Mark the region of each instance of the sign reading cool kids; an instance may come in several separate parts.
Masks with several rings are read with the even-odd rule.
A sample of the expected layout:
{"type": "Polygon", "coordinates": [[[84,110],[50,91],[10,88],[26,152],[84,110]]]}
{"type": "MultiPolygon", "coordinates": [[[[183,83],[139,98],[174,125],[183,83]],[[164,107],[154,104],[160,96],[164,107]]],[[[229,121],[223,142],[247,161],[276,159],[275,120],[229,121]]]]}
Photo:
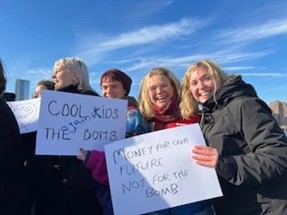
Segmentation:
{"type": "Polygon", "coordinates": [[[80,147],[91,150],[93,149],[104,150],[104,144],[125,138],[126,126],[127,101],[119,99],[110,99],[93,96],[51,91],[44,91],[41,98],[40,112],[37,133],[36,154],[49,155],[78,155],[80,147]]]}

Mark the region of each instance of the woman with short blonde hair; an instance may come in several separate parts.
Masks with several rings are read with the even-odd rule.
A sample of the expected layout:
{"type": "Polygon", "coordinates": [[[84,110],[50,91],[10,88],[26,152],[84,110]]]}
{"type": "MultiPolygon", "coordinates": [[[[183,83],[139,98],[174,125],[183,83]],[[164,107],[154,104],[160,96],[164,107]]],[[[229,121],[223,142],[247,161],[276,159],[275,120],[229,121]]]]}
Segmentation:
{"type": "MultiPolygon", "coordinates": [[[[78,87],[76,88],[81,92],[93,91],[92,87],[90,86],[89,77],[89,72],[87,67],[83,60],[79,58],[69,57],[65,57],[67,58],[62,58],[58,60],[54,63],[54,72],[53,79],[54,77],[54,80],[58,73],[65,72],[69,73],[71,79],[69,83],[67,84],[71,84],[78,87]]],[[[55,86],[56,90],[65,86],[61,85],[59,86],[56,79],[55,86]]]]}

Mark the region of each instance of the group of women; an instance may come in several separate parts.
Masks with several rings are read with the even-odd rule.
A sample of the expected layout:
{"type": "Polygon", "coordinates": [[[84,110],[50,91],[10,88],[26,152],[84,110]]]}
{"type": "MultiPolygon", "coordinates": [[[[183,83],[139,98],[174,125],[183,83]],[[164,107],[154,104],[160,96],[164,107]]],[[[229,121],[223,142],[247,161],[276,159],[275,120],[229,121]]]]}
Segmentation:
{"type": "MultiPolygon", "coordinates": [[[[203,60],[189,66],[181,83],[171,71],[166,68],[160,67],[154,68],[146,74],[141,83],[138,102],[135,98],[129,96],[132,80],[127,74],[117,69],[108,70],[102,75],[100,83],[103,97],[110,98],[128,99],[127,126],[127,138],[133,136],[155,131],[199,122],[206,142],[207,146],[195,146],[190,155],[199,165],[215,169],[219,179],[223,193],[223,197],[205,201],[189,204],[154,212],[149,214],[195,215],[228,214],[287,214],[287,138],[276,122],[269,108],[257,95],[253,87],[242,80],[241,76],[228,75],[214,62],[207,60],[203,60]]],[[[104,151],[89,151],[82,149],[77,157],[67,156],[59,156],[56,163],[51,166],[57,170],[59,181],[57,191],[54,197],[57,201],[48,203],[50,214],[77,215],[113,214],[112,204],[108,182],[108,177],[104,151]]],[[[62,58],[55,62],[54,71],[52,77],[57,91],[100,96],[90,87],[88,68],[80,58],[62,58]]],[[[0,175],[3,171],[4,161],[0,158],[0,175]]],[[[5,136],[7,144],[13,141],[5,136]]],[[[0,189],[0,199],[5,194],[0,189]]],[[[3,123],[1,118],[1,141],[3,123]]],[[[5,105],[1,100],[1,106],[5,105]]]]}

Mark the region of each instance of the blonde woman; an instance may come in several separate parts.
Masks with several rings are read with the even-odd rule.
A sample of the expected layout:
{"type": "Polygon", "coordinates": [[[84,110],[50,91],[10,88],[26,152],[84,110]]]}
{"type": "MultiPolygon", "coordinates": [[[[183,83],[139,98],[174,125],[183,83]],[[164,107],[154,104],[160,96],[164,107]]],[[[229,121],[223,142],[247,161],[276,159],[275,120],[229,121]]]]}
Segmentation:
{"type": "MultiPolygon", "coordinates": [[[[95,195],[96,185],[89,170],[85,168],[77,158],[73,156],[59,156],[59,164],[57,167],[59,171],[59,175],[61,176],[61,185],[59,189],[59,195],[54,197],[61,199],[57,202],[53,202],[56,204],[51,204],[51,207],[55,207],[55,212],[52,214],[71,215],[89,215],[100,214],[103,212],[95,195]]],[[[55,90],[65,92],[99,96],[91,87],[89,81],[89,74],[88,69],[84,61],[78,58],[69,57],[67,58],[61,58],[55,62],[52,77],[55,84],[55,90]]]]}
{"type": "MultiPolygon", "coordinates": [[[[139,107],[143,115],[147,119],[154,131],[175,127],[188,124],[197,123],[199,122],[199,116],[195,114],[191,114],[187,119],[182,119],[180,115],[179,106],[179,88],[180,84],[178,80],[171,71],[166,68],[161,67],[157,67],[152,69],[144,78],[141,84],[139,98],[139,107]]],[[[172,215],[212,215],[213,212],[209,203],[207,202],[197,202],[195,203],[189,204],[155,212],[155,214],[163,215],[167,214],[172,215]]]]}
{"type": "Polygon", "coordinates": [[[287,214],[287,197],[286,193],[287,187],[287,141],[285,135],[278,125],[269,108],[257,95],[255,90],[251,85],[244,82],[240,76],[233,75],[229,76],[214,62],[207,60],[203,60],[189,66],[182,81],[181,103],[180,105],[182,116],[187,119],[194,111],[198,110],[202,112],[201,126],[207,145],[208,146],[196,146],[193,152],[193,157],[199,165],[215,168],[219,178],[223,193],[223,197],[215,200],[214,205],[217,214],[227,215],[264,214],[287,214]]]}

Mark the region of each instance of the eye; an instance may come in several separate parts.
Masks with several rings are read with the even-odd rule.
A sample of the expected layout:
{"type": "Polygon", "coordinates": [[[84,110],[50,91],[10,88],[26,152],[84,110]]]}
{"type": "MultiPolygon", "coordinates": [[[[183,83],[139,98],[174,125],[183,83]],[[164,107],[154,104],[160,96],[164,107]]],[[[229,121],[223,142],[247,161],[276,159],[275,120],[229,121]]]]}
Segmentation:
{"type": "Polygon", "coordinates": [[[190,81],[190,86],[196,86],[197,84],[197,82],[193,81],[191,83],[190,81]]]}
{"type": "Polygon", "coordinates": [[[168,84],[162,84],[161,83],[160,88],[167,88],[168,86],[168,84]]]}
{"type": "Polygon", "coordinates": [[[209,75],[208,75],[204,77],[204,80],[207,81],[211,80],[211,76],[209,75]]]}
{"type": "Polygon", "coordinates": [[[156,86],[152,86],[148,89],[151,91],[155,91],[156,90],[156,86]]]}
{"type": "Polygon", "coordinates": [[[60,73],[62,70],[56,70],[55,73],[56,74],[60,73]]]}

